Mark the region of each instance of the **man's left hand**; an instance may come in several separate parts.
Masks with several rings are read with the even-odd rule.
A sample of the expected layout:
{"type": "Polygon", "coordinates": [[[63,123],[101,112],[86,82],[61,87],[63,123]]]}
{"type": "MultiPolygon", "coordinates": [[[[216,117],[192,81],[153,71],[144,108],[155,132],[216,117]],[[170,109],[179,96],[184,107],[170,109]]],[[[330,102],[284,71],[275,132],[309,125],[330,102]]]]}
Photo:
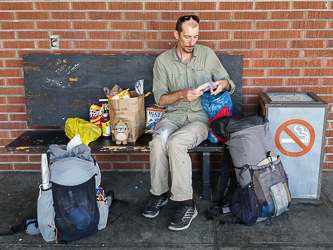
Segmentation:
{"type": "Polygon", "coordinates": [[[209,90],[211,91],[211,95],[216,95],[224,90],[225,90],[229,91],[230,89],[230,85],[228,81],[226,80],[220,80],[213,83],[218,86],[217,87],[215,90],[209,90]]]}

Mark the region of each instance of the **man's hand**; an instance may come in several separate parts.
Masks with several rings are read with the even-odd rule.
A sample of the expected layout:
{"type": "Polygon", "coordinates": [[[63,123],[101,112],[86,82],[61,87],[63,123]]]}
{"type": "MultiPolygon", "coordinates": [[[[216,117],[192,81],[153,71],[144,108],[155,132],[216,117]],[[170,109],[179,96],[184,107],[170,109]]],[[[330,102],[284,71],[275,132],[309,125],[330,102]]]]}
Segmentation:
{"type": "Polygon", "coordinates": [[[214,82],[217,86],[218,87],[214,90],[211,89],[210,92],[211,90],[211,95],[216,95],[224,90],[225,90],[229,91],[230,89],[230,85],[228,81],[226,80],[220,80],[215,82],[214,82]]]}
{"type": "Polygon", "coordinates": [[[183,94],[183,98],[187,100],[187,101],[191,101],[194,100],[203,95],[204,92],[203,91],[199,91],[191,89],[184,89],[183,92],[184,90],[183,94]]]}

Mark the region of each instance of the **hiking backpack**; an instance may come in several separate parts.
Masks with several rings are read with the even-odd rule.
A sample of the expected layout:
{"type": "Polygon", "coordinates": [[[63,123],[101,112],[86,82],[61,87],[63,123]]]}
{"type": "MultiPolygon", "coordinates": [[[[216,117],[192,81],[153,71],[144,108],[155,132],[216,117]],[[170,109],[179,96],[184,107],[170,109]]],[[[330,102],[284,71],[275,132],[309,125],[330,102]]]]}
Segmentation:
{"type": "Polygon", "coordinates": [[[42,182],[37,203],[37,217],[38,227],[44,240],[48,242],[51,241],[70,241],[79,239],[90,235],[98,230],[102,230],[106,226],[112,198],[110,195],[106,197],[102,188],[100,188],[101,178],[101,173],[98,165],[95,160],[91,157],[91,148],[81,143],[70,150],[66,150],[66,145],[51,145],[47,153],[42,155],[42,182]]]}
{"type": "MultiPolygon", "coordinates": [[[[234,195],[230,205],[231,212],[244,223],[250,226],[256,222],[277,216],[289,210],[291,199],[288,184],[288,179],[280,158],[275,154],[275,146],[269,130],[269,121],[263,116],[258,115],[249,117],[220,117],[210,123],[212,130],[218,138],[226,138],[225,146],[229,149],[224,153],[223,157],[230,152],[230,155],[233,163],[238,184],[238,188],[234,195]]],[[[229,168],[229,164],[221,167],[223,168],[229,168]]]]}

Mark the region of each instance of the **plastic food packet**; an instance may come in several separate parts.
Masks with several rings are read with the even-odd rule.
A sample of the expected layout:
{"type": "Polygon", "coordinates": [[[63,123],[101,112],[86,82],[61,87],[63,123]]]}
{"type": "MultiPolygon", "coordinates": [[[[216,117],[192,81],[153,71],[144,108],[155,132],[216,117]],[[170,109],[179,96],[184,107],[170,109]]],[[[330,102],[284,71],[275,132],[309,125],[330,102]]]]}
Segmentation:
{"type": "Polygon", "coordinates": [[[80,136],[81,141],[86,145],[89,145],[90,142],[94,141],[100,137],[102,132],[100,127],[97,126],[90,122],[80,118],[68,118],[65,124],[65,132],[66,136],[70,139],[73,139],[78,133],[80,136]]]}
{"type": "Polygon", "coordinates": [[[93,104],[90,108],[90,122],[91,122],[100,127],[101,127],[101,120],[103,113],[104,109],[104,105],[101,107],[97,105],[93,104]]]}
{"type": "Polygon", "coordinates": [[[130,97],[130,95],[128,89],[124,90],[114,95],[108,96],[108,99],[111,100],[129,99],[130,97]]]}
{"type": "Polygon", "coordinates": [[[162,126],[160,127],[159,127],[153,131],[153,135],[151,136],[156,136],[160,138],[161,138],[163,147],[165,148],[163,149],[167,149],[167,145],[166,143],[169,136],[173,133],[171,129],[170,129],[166,127],[162,126]]]}
{"type": "Polygon", "coordinates": [[[210,81],[201,85],[194,90],[199,91],[200,91],[204,92],[210,89],[216,89],[217,87],[213,81],[210,81]]]}
{"type": "Polygon", "coordinates": [[[144,91],[144,79],[140,80],[135,83],[135,89],[138,95],[139,96],[143,95],[144,91]]]}
{"type": "Polygon", "coordinates": [[[111,89],[110,89],[106,87],[103,88],[103,90],[105,94],[105,95],[108,99],[109,96],[117,95],[116,94],[122,91],[122,89],[117,85],[116,85],[111,89]]]}
{"type": "Polygon", "coordinates": [[[145,133],[153,133],[154,128],[157,123],[161,118],[161,117],[164,112],[164,108],[162,108],[155,104],[146,107],[146,118],[145,133]]]}

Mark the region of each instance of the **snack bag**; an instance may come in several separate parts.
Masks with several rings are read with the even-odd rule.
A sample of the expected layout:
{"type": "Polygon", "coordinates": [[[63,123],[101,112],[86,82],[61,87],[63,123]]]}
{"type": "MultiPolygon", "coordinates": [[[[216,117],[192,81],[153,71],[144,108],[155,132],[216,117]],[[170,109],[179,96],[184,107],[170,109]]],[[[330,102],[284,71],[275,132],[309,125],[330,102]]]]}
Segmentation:
{"type": "Polygon", "coordinates": [[[104,108],[104,104],[102,104],[102,107],[101,107],[97,105],[93,104],[90,108],[90,122],[91,122],[100,127],[101,127],[101,119],[103,114],[104,108]]]}
{"type": "Polygon", "coordinates": [[[114,95],[110,96],[108,96],[109,101],[110,100],[114,100],[129,99],[130,97],[130,95],[128,89],[124,90],[114,95]]]}
{"type": "Polygon", "coordinates": [[[156,124],[161,118],[161,117],[164,112],[164,108],[159,107],[157,104],[152,104],[154,105],[148,106],[146,108],[146,118],[145,133],[153,133],[154,128],[156,124]]]}

